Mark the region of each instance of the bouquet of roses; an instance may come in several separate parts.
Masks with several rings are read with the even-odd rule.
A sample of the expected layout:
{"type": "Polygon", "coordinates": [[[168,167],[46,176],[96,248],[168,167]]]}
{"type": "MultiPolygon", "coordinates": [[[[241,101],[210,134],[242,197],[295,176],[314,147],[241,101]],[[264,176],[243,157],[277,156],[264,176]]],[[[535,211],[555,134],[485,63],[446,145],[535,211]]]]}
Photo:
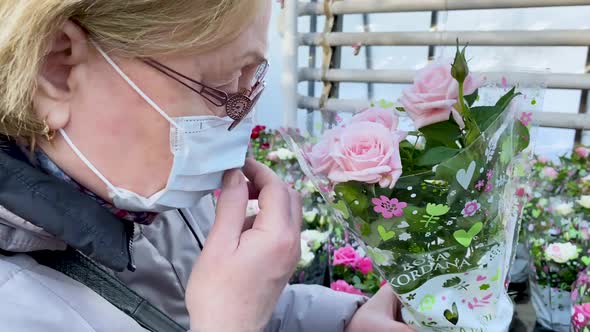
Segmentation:
{"type": "Polygon", "coordinates": [[[430,65],[418,73],[412,86],[404,91],[401,101],[402,106],[390,109],[371,108],[353,116],[350,120],[328,130],[319,140],[286,130],[285,135],[308,177],[312,179],[337,213],[335,215],[364,246],[364,250],[374,263],[375,271],[391,285],[405,305],[403,315],[406,322],[418,330],[457,331],[503,331],[508,329],[513,311],[505,287],[521,206],[516,195],[516,177],[524,175],[515,157],[529,145],[530,112],[518,122],[518,111],[530,110],[540,106],[540,88],[527,88],[503,78],[501,84],[493,85],[469,73],[464,49],[458,50],[453,63],[440,61],[430,65]],[[405,132],[398,129],[400,113],[412,119],[417,130],[405,132]]]}

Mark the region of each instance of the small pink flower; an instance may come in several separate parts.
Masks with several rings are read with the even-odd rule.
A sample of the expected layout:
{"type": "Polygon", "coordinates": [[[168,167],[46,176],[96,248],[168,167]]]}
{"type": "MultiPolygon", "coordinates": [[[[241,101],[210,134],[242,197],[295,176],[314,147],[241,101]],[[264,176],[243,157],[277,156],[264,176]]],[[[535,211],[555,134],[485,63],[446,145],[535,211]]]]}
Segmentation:
{"type": "Polygon", "coordinates": [[[355,268],[363,274],[365,275],[371,272],[373,272],[373,266],[371,261],[370,258],[366,257],[362,257],[357,260],[355,264],[355,268]]]}
{"type": "Polygon", "coordinates": [[[364,295],[361,291],[353,286],[348,284],[346,281],[342,280],[338,280],[336,281],[331,283],[330,288],[336,291],[348,293],[358,295],[364,295]]]}
{"type": "Polygon", "coordinates": [[[485,184],[484,180],[479,180],[475,186],[475,187],[477,190],[481,190],[484,186],[485,184]]]}
{"type": "Polygon", "coordinates": [[[541,156],[540,155],[537,159],[537,162],[542,164],[546,164],[549,161],[547,157],[541,156]]]}
{"type": "Polygon", "coordinates": [[[544,175],[550,179],[554,179],[558,176],[558,172],[552,167],[544,167],[542,171],[544,175]]]}
{"type": "Polygon", "coordinates": [[[524,197],[526,195],[526,191],[524,187],[521,187],[516,190],[516,195],[519,197],[524,197]]]}
{"type": "Polygon", "coordinates": [[[493,176],[493,170],[488,170],[486,174],[486,177],[489,181],[493,176]]]}
{"type": "Polygon", "coordinates": [[[533,119],[533,115],[532,112],[523,112],[520,117],[520,121],[524,126],[528,127],[530,123],[531,123],[533,119]]]}
{"type": "Polygon", "coordinates": [[[501,79],[501,83],[503,88],[507,88],[508,87],[508,83],[507,78],[503,76],[501,79]]]}
{"type": "Polygon", "coordinates": [[[354,267],[359,257],[357,252],[349,245],[338,249],[334,253],[333,265],[335,266],[340,265],[344,265],[350,267],[354,267]]]}
{"type": "MultiPolygon", "coordinates": [[[[458,112],[454,107],[458,100],[458,83],[451,75],[451,60],[444,60],[430,64],[418,72],[414,79],[413,85],[403,91],[400,101],[403,105],[405,110],[414,123],[417,129],[435,123],[449,120],[451,114],[460,127],[464,127],[464,121],[458,112]]],[[[483,84],[483,81],[470,74],[466,79],[464,85],[464,95],[468,95],[472,93],[483,84]]]]}
{"type": "Polygon", "coordinates": [[[582,303],[584,304],[575,305],[573,309],[574,312],[572,318],[573,324],[577,327],[583,327],[590,322],[590,303],[582,303]]]}
{"type": "Polygon", "coordinates": [[[485,191],[486,193],[491,191],[493,189],[493,185],[492,185],[491,181],[488,181],[485,187],[484,193],[485,191]]]}
{"type": "Polygon", "coordinates": [[[374,211],[381,214],[386,219],[390,219],[394,217],[394,216],[399,217],[403,216],[403,208],[407,207],[407,203],[403,202],[399,202],[397,198],[390,199],[383,195],[379,198],[373,198],[371,202],[375,205],[374,207],[374,211]]]}
{"type": "Polygon", "coordinates": [[[578,146],[580,147],[575,148],[575,151],[578,156],[582,158],[587,158],[590,154],[590,149],[587,148],[582,146],[578,146]]]}
{"type": "Polygon", "coordinates": [[[471,201],[466,203],[464,208],[462,211],[462,215],[465,217],[470,217],[476,214],[476,213],[480,208],[481,207],[479,203],[475,200],[473,200],[471,201]]]}

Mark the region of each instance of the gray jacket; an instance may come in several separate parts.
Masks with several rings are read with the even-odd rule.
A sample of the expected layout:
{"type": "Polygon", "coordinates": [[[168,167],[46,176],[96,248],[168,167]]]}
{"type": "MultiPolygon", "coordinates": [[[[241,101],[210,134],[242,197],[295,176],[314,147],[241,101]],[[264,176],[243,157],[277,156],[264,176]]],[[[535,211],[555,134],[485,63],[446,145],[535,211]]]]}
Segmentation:
{"type": "MultiPolygon", "coordinates": [[[[0,299],[0,332],[107,331],[146,331],[132,319],[85,286],[60,273],[39,264],[25,253],[40,250],[64,250],[67,245],[72,246],[109,270],[139,294],[188,329],[189,320],[184,301],[184,294],[192,266],[199,255],[213,221],[213,202],[208,196],[192,209],[162,213],[151,226],[135,225],[133,233],[120,221],[89,198],[63,183],[38,171],[13,155],[0,152],[0,250],[0,299]],[[131,263],[137,267],[134,273],[124,268],[131,263]]],[[[342,331],[358,307],[364,303],[364,298],[348,294],[338,293],[324,287],[295,285],[286,286],[266,331],[342,331]]]]}

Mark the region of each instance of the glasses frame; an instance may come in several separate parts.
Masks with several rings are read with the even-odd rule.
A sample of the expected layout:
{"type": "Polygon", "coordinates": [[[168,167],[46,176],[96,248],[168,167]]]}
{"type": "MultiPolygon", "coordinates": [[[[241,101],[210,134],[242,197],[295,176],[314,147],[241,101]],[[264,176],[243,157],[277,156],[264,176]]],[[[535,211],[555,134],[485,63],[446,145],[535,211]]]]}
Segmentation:
{"type": "Polygon", "coordinates": [[[210,87],[179,72],[151,58],[147,58],[142,61],[153,68],[198,94],[212,104],[218,107],[225,107],[226,113],[234,121],[227,130],[230,131],[234,128],[251,112],[265,88],[266,84],[264,79],[269,69],[269,64],[266,59],[259,65],[254,77],[255,81],[250,89],[243,89],[237,93],[230,93],[214,88],[210,87]]]}

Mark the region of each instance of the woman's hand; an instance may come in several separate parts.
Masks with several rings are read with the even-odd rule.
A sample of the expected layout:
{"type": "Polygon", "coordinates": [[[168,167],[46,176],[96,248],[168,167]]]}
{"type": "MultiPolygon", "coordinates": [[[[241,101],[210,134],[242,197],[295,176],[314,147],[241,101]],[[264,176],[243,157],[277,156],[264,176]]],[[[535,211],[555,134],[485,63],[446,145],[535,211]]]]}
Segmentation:
{"type": "Polygon", "coordinates": [[[199,332],[216,331],[261,331],[267,323],[282,291],[290,278],[300,257],[301,199],[297,193],[286,186],[270,169],[255,161],[248,159],[242,172],[238,170],[227,171],[224,176],[221,194],[218,201],[216,218],[203,251],[192,271],[186,293],[186,303],[190,317],[192,329],[199,332]],[[249,193],[251,198],[258,197],[260,210],[251,227],[245,226],[245,216],[249,193]],[[251,181],[248,185],[244,175],[251,181]]]}
{"type": "Polygon", "coordinates": [[[389,285],[385,285],[365,304],[359,308],[346,328],[345,332],[413,332],[414,330],[401,322],[401,304],[396,297],[393,291],[389,285]]]}

